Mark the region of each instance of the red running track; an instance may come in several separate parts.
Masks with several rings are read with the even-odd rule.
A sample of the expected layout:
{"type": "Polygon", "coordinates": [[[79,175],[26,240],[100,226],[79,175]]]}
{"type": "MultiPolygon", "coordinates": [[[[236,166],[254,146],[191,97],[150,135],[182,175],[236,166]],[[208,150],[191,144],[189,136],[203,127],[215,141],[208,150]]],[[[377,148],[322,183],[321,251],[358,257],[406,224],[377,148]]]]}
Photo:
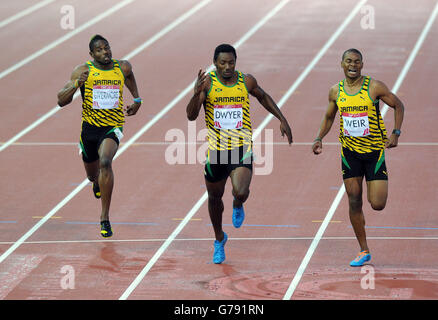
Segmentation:
{"type": "MultiPolygon", "coordinates": [[[[171,165],[165,155],[172,143],[165,135],[179,132],[187,143],[192,129],[185,118],[185,106],[191,96],[185,95],[114,161],[115,185],[110,215],[115,233],[111,239],[101,239],[98,228],[100,205],[87,185],[22,242],[17,242],[74,190],[86,178],[77,147],[80,125],[80,98],[56,113],[0,153],[2,183],[0,188],[0,299],[147,299],[156,300],[283,299],[294,277],[302,272],[291,299],[438,299],[438,272],[435,258],[438,253],[438,219],[433,205],[437,197],[437,183],[433,176],[437,169],[438,142],[434,133],[436,92],[433,88],[438,27],[435,21],[397,93],[407,107],[400,146],[387,152],[387,164],[390,174],[390,191],[387,209],[375,214],[366,203],[367,234],[373,255],[370,267],[374,273],[375,289],[362,289],[363,272],[347,265],[359,249],[348,219],[348,206],[344,195],[303,271],[298,270],[342,183],[336,123],[326,139],[323,154],[317,157],[311,153],[310,146],[327,104],[328,89],[343,77],[339,57],[346,48],[357,47],[363,52],[365,64],[363,72],[394,86],[435,5],[434,1],[373,1],[364,4],[375,11],[375,29],[364,29],[360,23],[366,13],[359,11],[283,105],[282,110],[292,126],[295,142],[290,148],[281,137],[277,120],[270,121],[258,139],[267,143],[272,132],[274,145],[262,145],[251,187],[251,195],[245,206],[247,217],[241,229],[231,227],[231,193],[228,184],[225,196],[224,227],[230,238],[226,248],[227,260],[221,265],[211,264],[213,236],[205,201],[199,201],[205,192],[202,161],[189,161],[188,150],[195,146],[183,145],[185,163],[171,165]],[[74,271],[74,289],[64,289],[62,283],[66,266],[74,271]],[[189,212],[194,214],[186,224],[181,224],[189,212]],[[143,277],[136,278],[148,264],[149,268],[143,277]],[[173,231],[183,225],[174,238],[173,231]],[[272,152],[272,163],[266,157],[272,152]]],[[[110,40],[115,58],[124,57],[198,3],[194,1],[174,2],[136,0],[1,79],[4,101],[1,114],[0,141],[4,143],[56,106],[56,93],[64,84],[74,67],[88,59],[87,45],[90,34],[101,33],[110,40]]],[[[145,103],[137,115],[127,120],[123,143],[127,142],[192,82],[198,70],[211,64],[213,47],[222,42],[236,43],[281,2],[244,0],[237,5],[232,1],[211,1],[150,46],[130,59],[145,103]]],[[[357,4],[346,0],[332,6],[324,1],[289,2],[238,47],[238,69],[254,75],[262,86],[278,103],[357,4]]],[[[60,7],[68,3],[80,9],[84,1],[56,1],[0,29],[0,41],[11,44],[2,53],[1,70],[5,70],[70,31],[59,28],[60,7]],[[16,37],[30,28],[43,30],[32,40],[16,37]]],[[[108,6],[75,11],[77,28],[118,2],[107,1],[108,6]]],[[[254,128],[259,127],[268,114],[257,102],[253,101],[251,113],[254,128]]],[[[29,6],[17,2],[13,7],[1,8],[2,19],[29,6]]],[[[390,109],[385,117],[386,128],[392,129],[393,114],[390,109]]],[[[204,128],[203,115],[196,122],[196,135],[204,128]]],[[[194,150],[202,155],[202,137],[194,150]]],[[[132,100],[127,90],[126,101],[132,100]]]]}

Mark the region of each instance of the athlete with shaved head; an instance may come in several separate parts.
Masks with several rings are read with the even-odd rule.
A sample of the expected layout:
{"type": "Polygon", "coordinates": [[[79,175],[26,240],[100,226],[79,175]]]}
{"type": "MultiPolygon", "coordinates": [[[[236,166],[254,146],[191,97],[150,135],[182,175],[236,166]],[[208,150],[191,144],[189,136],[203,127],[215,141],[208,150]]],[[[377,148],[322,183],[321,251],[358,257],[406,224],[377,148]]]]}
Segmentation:
{"type": "Polygon", "coordinates": [[[338,110],[340,115],[340,130],[339,139],[342,145],[341,154],[341,162],[343,179],[349,202],[349,216],[360,247],[360,251],[356,258],[350,262],[350,266],[361,266],[372,258],[366,241],[365,220],[362,208],[363,177],[366,181],[368,201],[374,210],[381,210],[385,208],[388,195],[388,175],[385,160],[385,148],[392,148],[397,146],[404,115],[404,105],[396,95],[391,92],[383,82],[361,74],[363,66],[363,57],[359,50],[353,48],[345,51],[342,56],[341,65],[346,78],[330,88],[329,95],[329,104],[312,147],[313,154],[321,154],[323,145],[322,140],[330,130],[338,110]],[[380,100],[390,107],[394,109],[394,128],[388,139],[379,104],[380,100]]]}

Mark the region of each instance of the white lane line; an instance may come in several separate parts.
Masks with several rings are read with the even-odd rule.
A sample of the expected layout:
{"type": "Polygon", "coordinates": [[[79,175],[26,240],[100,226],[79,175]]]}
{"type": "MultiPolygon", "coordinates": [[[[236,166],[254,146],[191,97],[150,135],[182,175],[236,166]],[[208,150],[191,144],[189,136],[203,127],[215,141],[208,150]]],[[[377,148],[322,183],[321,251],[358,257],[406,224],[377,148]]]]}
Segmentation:
{"type": "MultiPolygon", "coordinates": [[[[340,26],[320,50],[315,57],[307,66],[297,79],[292,85],[286,93],[280,100],[278,106],[280,109],[296,89],[300,83],[304,80],[311,70],[321,58],[336,39],[342,32],[342,31],[367,0],[362,0],[340,26]]],[[[195,205],[189,212],[177,228],[179,231],[172,234],[160,248],[132,284],[120,298],[122,300],[126,299],[156,262],[161,255],[175,238],[178,234],[193,216],[201,205],[207,200],[208,196],[207,192],[205,192],[195,205]]],[[[273,117],[270,113],[253,133],[253,138],[256,138],[273,117]]]]}
{"type": "MultiPolygon", "coordinates": [[[[162,141],[146,141],[144,142],[136,142],[131,144],[134,146],[152,146],[175,145],[202,145],[206,143],[201,141],[195,142],[190,142],[162,141]]],[[[14,146],[24,146],[28,147],[39,146],[47,147],[54,146],[77,146],[78,142],[17,142],[12,144],[14,146]]],[[[397,146],[438,146],[438,142],[399,142],[397,146]]],[[[274,145],[289,146],[288,142],[254,142],[253,145],[274,145]]],[[[309,146],[313,145],[313,142],[293,142],[294,146],[309,146]]],[[[340,146],[340,142],[324,142],[324,146],[340,146]]],[[[125,143],[121,141],[120,145],[124,145],[125,143]]]]}
{"type": "Polygon", "coordinates": [[[135,0],[125,0],[118,3],[106,11],[96,16],[92,19],[61,37],[39,50],[17,63],[8,68],[0,73],[0,79],[26,65],[45,53],[49,51],[81,32],[124,7],[135,0]]]}
{"type": "MultiPolygon", "coordinates": [[[[129,296],[142,280],[157,261],[171,243],[185,226],[192,218],[192,217],[198,210],[208,197],[207,192],[205,192],[180,223],[177,227],[156,252],[139,274],[121,296],[118,300],[126,300],[129,296]]],[[[255,25],[241,38],[233,45],[236,49],[248,39],[289,2],[291,0],[283,0],[275,7],[255,25]]],[[[178,101],[192,90],[193,90],[194,81],[177,97],[178,101]]],[[[211,66],[206,70],[209,70],[213,67],[211,66]]],[[[171,103],[176,104],[177,101],[171,103]]]]}
{"type": "MultiPolygon", "coordinates": [[[[167,238],[152,238],[150,239],[122,239],[114,240],[116,239],[88,240],[51,240],[29,241],[25,241],[22,245],[47,244],[79,244],[102,243],[106,243],[111,242],[115,243],[136,242],[163,242],[167,240],[167,238]]],[[[315,239],[312,235],[311,237],[281,237],[273,238],[265,237],[231,238],[227,239],[230,241],[279,241],[304,240],[306,241],[315,239]]],[[[438,240],[438,237],[385,237],[367,237],[371,240],[438,240]]],[[[177,238],[173,241],[179,242],[202,241],[214,241],[214,238],[177,238]]],[[[323,237],[322,240],[354,240],[357,238],[348,236],[349,237],[323,237]]],[[[0,245],[9,245],[15,243],[10,241],[0,241],[0,245]]]]}
{"type": "Polygon", "coordinates": [[[0,22],[0,28],[2,28],[7,25],[31,13],[57,0],[44,0],[37,3],[32,6],[27,8],[4,20],[0,22]]]}
{"type": "MultiPolygon", "coordinates": [[[[345,186],[343,184],[335,198],[326,216],[310,246],[288,289],[283,298],[283,300],[289,300],[292,296],[316,248],[324,233],[338,206],[341,199],[345,192],[345,186]]],[[[392,92],[396,93],[401,85],[411,66],[435,19],[438,12],[438,3],[437,3],[413,49],[393,87],[392,92]]],[[[386,109],[382,109],[382,117],[384,117],[389,107],[384,108],[386,109]]]]}
{"type": "MultiPolygon", "coordinates": [[[[90,182],[86,179],[81,183],[68,195],[60,202],[36,224],[27,232],[19,239],[6,251],[0,256],[0,264],[13,252],[36,231],[48,220],[67,203],[86,186],[90,182]]],[[[121,155],[138,137],[138,135],[134,135],[129,141],[120,148],[114,159],[121,155]]],[[[212,0],[205,0],[200,3],[192,8],[189,12],[191,16],[212,0]]],[[[144,126],[148,128],[150,127],[150,123],[158,121],[157,116],[144,126]]],[[[184,16],[188,19],[188,14],[184,16]]],[[[157,37],[155,41],[159,39],[157,37]]],[[[142,130],[143,132],[147,130],[142,130]]],[[[165,114],[161,114],[161,116],[165,114]]]]}
{"type": "MultiPolygon", "coordinates": [[[[122,58],[122,60],[127,60],[133,57],[154,43],[162,37],[191,16],[197,12],[203,7],[213,0],[203,0],[192,8],[183,14],[161,30],[135,49],[122,58]]],[[[42,116],[34,122],[10,139],[0,146],[0,152],[4,150],[23,136],[38,126],[46,120],[52,116],[61,109],[58,105],[51,110],[42,116]]],[[[73,100],[80,96],[80,92],[78,91],[73,95],[73,100]]]]}

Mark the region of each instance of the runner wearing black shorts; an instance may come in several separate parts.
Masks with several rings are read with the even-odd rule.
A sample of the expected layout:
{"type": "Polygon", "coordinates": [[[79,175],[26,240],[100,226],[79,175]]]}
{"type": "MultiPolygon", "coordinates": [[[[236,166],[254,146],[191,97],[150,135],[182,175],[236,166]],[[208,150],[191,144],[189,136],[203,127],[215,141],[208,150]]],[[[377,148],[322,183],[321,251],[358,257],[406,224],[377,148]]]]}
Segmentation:
{"type": "Polygon", "coordinates": [[[86,163],[90,163],[94,162],[99,159],[98,149],[101,144],[105,139],[112,139],[119,147],[120,140],[123,135],[123,127],[113,127],[109,126],[97,127],[92,125],[87,122],[83,121],[82,126],[79,145],[81,152],[83,161],[86,163]]]}
{"type": "Polygon", "coordinates": [[[363,66],[362,54],[356,49],[350,49],[343,52],[341,64],[346,78],[333,86],[329,92],[329,104],[312,147],[314,154],[320,154],[322,150],[322,140],[330,130],[338,109],[340,116],[340,130],[339,139],[342,145],[341,156],[341,166],[344,183],[349,202],[349,217],[361,250],[356,258],[350,262],[350,266],[357,267],[370,260],[371,256],[366,239],[365,226],[365,220],[362,208],[362,186],[364,176],[366,180],[368,200],[374,210],[381,210],[385,209],[388,193],[388,174],[385,161],[385,148],[392,148],[397,146],[404,114],[404,106],[398,97],[390,91],[384,83],[361,74],[363,66]],[[395,114],[394,129],[388,139],[379,104],[380,99],[393,109],[395,114]]]}
{"type": "Polygon", "coordinates": [[[208,208],[215,235],[213,262],[220,265],[225,259],[224,246],[227,240],[227,235],[222,228],[222,217],[224,206],[222,199],[227,179],[229,176],[232,184],[233,204],[233,215],[232,219],[234,227],[238,228],[242,225],[245,216],[243,206],[249,195],[249,190],[252,174],[252,133],[250,113],[249,93],[253,96],[271,113],[280,121],[280,133],[287,136],[290,145],[292,141],[292,134],[288,122],[272,99],[257,83],[253,76],[234,70],[237,56],[235,50],[231,45],[225,44],[219,46],[215,49],[213,60],[215,70],[207,74],[200,69],[194,88],[194,94],[186,108],[187,116],[190,121],[196,120],[203,105],[204,107],[206,125],[208,130],[207,136],[209,144],[204,174],[208,195],[208,208]]]}
{"type": "Polygon", "coordinates": [[[110,237],[113,233],[109,219],[109,211],[114,181],[114,175],[112,169],[112,161],[118,149],[119,143],[123,136],[122,132],[125,119],[125,115],[130,116],[136,114],[143,100],[139,97],[137,86],[129,61],[112,59],[111,49],[107,40],[98,34],[91,38],[89,44],[90,56],[94,59],[75,67],[70,80],[58,94],[58,104],[62,107],[70,103],[76,90],[80,88],[82,99],[82,125],[79,145],[82,153],[82,157],[87,176],[92,183],[94,196],[101,199],[102,208],[100,218],[100,232],[102,237],[110,237]],[[125,84],[134,98],[134,103],[123,109],[123,90],[125,84]]]}
{"type": "Polygon", "coordinates": [[[208,150],[208,152],[204,171],[205,179],[209,182],[213,183],[218,182],[227,178],[235,169],[240,167],[244,167],[248,169],[252,172],[253,168],[253,154],[251,145],[247,146],[242,146],[237,148],[230,151],[208,150]]]}
{"type": "Polygon", "coordinates": [[[347,179],[357,177],[363,177],[364,175],[366,181],[381,180],[388,180],[388,175],[386,167],[385,158],[385,154],[384,149],[380,150],[372,151],[368,153],[360,153],[352,151],[350,149],[343,147],[341,157],[342,163],[341,163],[343,179],[347,179]]]}

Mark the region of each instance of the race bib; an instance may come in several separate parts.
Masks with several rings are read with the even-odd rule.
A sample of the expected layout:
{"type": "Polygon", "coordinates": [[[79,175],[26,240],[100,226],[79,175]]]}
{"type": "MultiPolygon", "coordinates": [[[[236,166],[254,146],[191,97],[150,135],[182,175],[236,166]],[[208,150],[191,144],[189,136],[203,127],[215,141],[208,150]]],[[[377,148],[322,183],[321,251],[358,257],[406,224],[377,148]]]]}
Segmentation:
{"type": "Polygon", "coordinates": [[[93,109],[110,109],[117,108],[119,104],[120,86],[116,85],[101,85],[97,86],[93,86],[93,109]]]}
{"type": "Polygon", "coordinates": [[[119,141],[120,142],[124,135],[123,134],[121,130],[119,129],[121,128],[116,128],[114,131],[115,134],[119,141]]]}
{"type": "Polygon", "coordinates": [[[370,134],[368,114],[366,113],[358,113],[354,114],[346,113],[342,113],[344,133],[344,136],[358,137],[362,137],[367,136],[370,134]]]}
{"type": "Polygon", "coordinates": [[[214,105],[214,127],[217,129],[241,129],[243,126],[243,116],[242,105],[214,105]]]}

